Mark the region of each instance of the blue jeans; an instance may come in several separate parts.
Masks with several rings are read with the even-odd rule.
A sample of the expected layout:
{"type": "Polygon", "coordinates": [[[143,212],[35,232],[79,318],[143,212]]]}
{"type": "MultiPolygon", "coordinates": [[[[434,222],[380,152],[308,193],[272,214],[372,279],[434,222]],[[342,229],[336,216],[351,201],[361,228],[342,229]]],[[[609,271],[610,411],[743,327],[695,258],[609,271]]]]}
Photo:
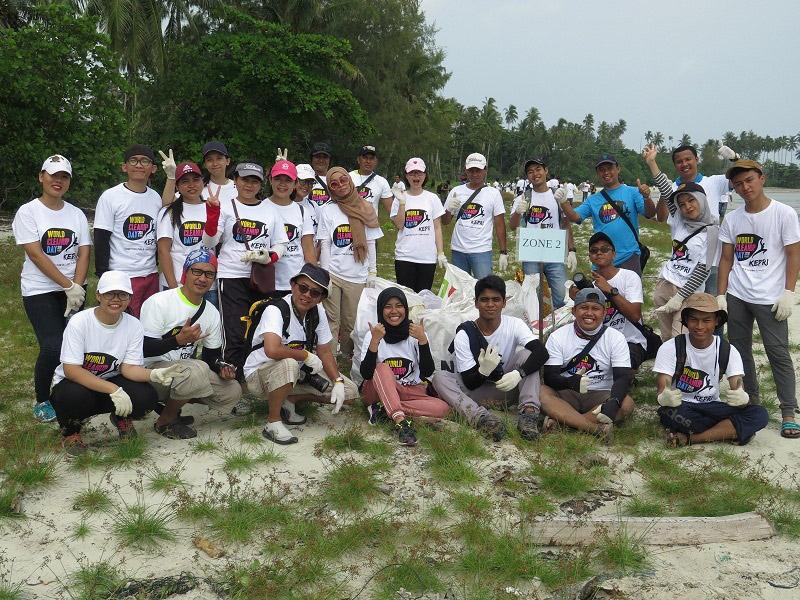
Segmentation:
{"type": "Polygon", "coordinates": [[[473,253],[465,253],[452,250],[451,262],[455,266],[470,274],[476,279],[480,279],[492,273],[492,251],[473,253]]]}
{"type": "MultiPolygon", "coordinates": [[[[543,263],[544,271],[545,277],[550,288],[554,309],[557,309],[565,305],[564,297],[565,293],[565,289],[564,285],[567,280],[566,268],[563,263],[543,263]]],[[[540,272],[539,267],[542,263],[532,262],[523,262],[522,266],[525,274],[536,274],[540,272]]]]}
{"type": "Polygon", "coordinates": [[[210,303],[218,309],[219,309],[219,302],[218,289],[215,288],[208,291],[204,296],[205,300],[210,303]]]}

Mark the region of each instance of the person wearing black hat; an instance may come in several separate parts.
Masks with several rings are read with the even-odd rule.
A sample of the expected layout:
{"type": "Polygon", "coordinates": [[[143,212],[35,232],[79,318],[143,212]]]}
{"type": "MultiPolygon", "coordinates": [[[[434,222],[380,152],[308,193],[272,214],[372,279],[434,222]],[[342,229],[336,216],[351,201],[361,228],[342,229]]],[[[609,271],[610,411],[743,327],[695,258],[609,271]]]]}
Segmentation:
{"type": "Polygon", "coordinates": [[[326,176],[331,164],[332,152],[330,145],[325,142],[316,142],[312,147],[310,153],[310,164],[315,173],[315,182],[312,188],[310,198],[317,208],[326,204],[330,199],[326,176]]]}
{"type": "Polygon", "coordinates": [[[233,180],[228,178],[228,170],[232,161],[227,148],[221,141],[212,141],[205,144],[202,149],[203,165],[208,174],[203,192],[203,198],[207,199],[212,195],[224,202],[228,202],[237,195],[236,188],[233,180]]]}
{"type": "Polygon", "coordinates": [[[371,203],[377,216],[381,204],[388,215],[394,198],[391,188],[387,180],[375,172],[378,162],[378,154],[375,145],[364,145],[359,149],[357,160],[358,168],[349,173],[361,198],[371,203]]]}
{"type": "MultiPolygon", "coordinates": [[[[546,263],[542,267],[550,289],[554,309],[564,306],[564,286],[567,280],[567,270],[574,271],[577,266],[577,261],[571,225],[560,208],[547,184],[549,174],[546,159],[542,157],[536,157],[525,162],[524,169],[526,180],[521,194],[514,199],[509,224],[512,231],[520,227],[546,229],[565,229],[567,233],[568,254],[566,263],[546,263]]],[[[525,275],[539,273],[540,263],[530,262],[522,262],[525,275]]]]}
{"type": "Polygon", "coordinates": [[[269,406],[268,420],[261,434],[268,439],[282,445],[295,443],[299,440],[285,426],[302,425],[307,419],[295,411],[295,403],[313,401],[334,404],[332,413],[337,414],[345,403],[350,403],[358,397],[358,389],[354,383],[339,372],[332,346],[333,339],[326,314],[321,302],[327,296],[330,279],[327,271],[307,262],[291,281],[291,293],[266,307],[252,337],[253,345],[244,366],[244,373],[249,389],[265,398],[269,406]]]}
{"type": "Polygon", "coordinates": [[[659,349],[652,371],[657,374],[658,414],[662,425],[667,429],[665,440],[669,446],[683,446],[698,443],[721,441],[736,441],[741,445],[748,443],[768,422],[768,413],[764,407],[752,403],[741,382],[744,369],[742,359],[736,348],[713,332],[727,321],[727,312],[719,309],[713,296],[706,293],[694,293],[685,299],[680,310],[681,320],[688,332],[665,342],[659,349]]]}
{"type": "Polygon", "coordinates": [[[377,323],[369,323],[370,331],[364,339],[359,371],[364,380],[361,388],[365,404],[370,414],[369,421],[373,425],[382,420],[392,421],[396,426],[401,445],[416,445],[416,434],[410,417],[417,416],[422,417],[443,418],[449,411],[449,404],[428,394],[425,381],[434,373],[434,363],[423,324],[411,322],[408,315],[409,311],[406,296],[399,288],[391,287],[382,290],[377,299],[377,323]]]}
{"type": "MultiPolygon", "coordinates": [[[[602,231],[612,239],[616,248],[615,266],[631,270],[641,275],[640,252],[638,241],[638,224],[639,214],[651,219],[656,213],[656,207],[649,195],[644,198],[638,188],[622,184],[619,179],[620,169],[619,163],[613,155],[605,153],[596,160],[595,169],[603,188],[600,193],[593,194],[574,210],[567,200],[565,192],[561,189],[557,190],[555,197],[568,219],[574,223],[580,224],[584,220],[591,217],[595,232],[602,231]],[[626,216],[630,227],[620,215],[620,211],[626,216]]],[[[641,184],[637,178],[637,185],[641,184]]]]}

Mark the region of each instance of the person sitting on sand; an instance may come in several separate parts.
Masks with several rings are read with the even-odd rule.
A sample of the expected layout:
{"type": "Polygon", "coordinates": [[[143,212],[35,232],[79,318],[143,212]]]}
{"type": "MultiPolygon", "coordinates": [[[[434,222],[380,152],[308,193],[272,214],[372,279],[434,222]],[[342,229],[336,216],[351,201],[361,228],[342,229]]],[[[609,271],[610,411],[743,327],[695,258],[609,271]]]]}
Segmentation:
{"type": "Polygon", "coordinates": [[[87,447],[82,440],[80,433],[83,421],[94,415],[109,413],[111,421],[122,439],[136,436],[132,419],[139,419],[156,407],[157,395],[150,382],[169,386],[173,378],[179,375],[180,367],[149,369],[143,367],[143,327],[137,318],[125,313],[134,291],[129,277],[125,272],[111,270],[103,273],[98,282],[96,296],[98,306],[78,313],[71,318],[65,330],[60,358],[61,362],[54,375],[50,399],[62,432],[62,445],[69,458],[86,453],[87,447]]]}
{"type": "Polygon", "coordinates": [[[606,309],[606,297],[598,288],[584,288],[576,294],[572,311],[575,318],[574,324],[561,327],[549,336],[546,345],[550,357],[543,369],[544,384],[540,393],[542,408],[547,416],[544,427],[545,431],[558,424],[598,435],[608,443],[612,440],[613,425],[626,419],[634,410],[634,402],[628,391],[632,375],[628,344],[624,335],[615,329],[602,325],[606,309]]]}
{"type": "Polygon", "coordinates": [[[664,343],[659,350],[652,370],[657,373],[658,409],[659,418],[666,429],[666,441],[670,447],[717,441],[736,441],[741,445],[748,443],[768,422],[768,413],[762,406],[749,403],[749,397],[742,384],[743,364],[739,351],[722,338],[714,335],[714,330],[727,322],[726,310],[720,310],[714,297],[706,293],[694,293],[685,300],[681,312],[682,325],[689,331],[664,343]]]}
{"type": "Polygon", "coordinates": [[[196,438],[197,432],[191,427],[192,417],[180,417],[181,406],[191,402],[200,403],[216,408],[231,407],[241,398],[241,387],[236,380],[236,368],[222,361],[222,336],[220,315],[215,306],[203,298],[216,278],[217,260],[212,250],[201,247],[189,252],[182,266],[180,287],[159,292],[146,300],[141,309],[141,320],[144,331],[144,354],[146,367],[161,368],[179,364],[184,370],[182,377],[173,379],[171,386],[154,384],[161,402],[167,403],[154,424],[156,432],[170,439],[196,438]],[[202,347],[201,359],[194,358],[200,343],[202,347]]]}
{"type": "Polygon", "coordinates": [[[458,327],[451,347],[454,358],[455,373],[438,370],[431,381],[438,395],[471,424],[498,442],[505,434],[505,424],[486,407],[505,405],[508,393],[518,394],[518,409],[517,426],[522,438],[533,440],[539,436],[538,420],[540,412],[540,380],[538,371],[548,358],[546,349],[521,319],[501,314],[506,304],[506,283],[497,275],[489,275],[477,281],[475,288],[475,303],[479,316],[477,320],[464,322],[458,327]]]}
{"type": "Polygon", "coordinates": [[[434,373],[434,362],[423,325],[409,321],[407,300],[404,292],[395,286],[382,290],[377,299],[377,323],[369,323],[370,331],[364,339],[360,365],[360,373],[364,380],[362,387],[363,400],[370,414],[369,424],[390,420],[396,424],[400,443],[409,446],[416,445],[416,433],[409,417],[416,416],[443,418],[449,410],[449,404],[428,394],[425,381],[434,373]]]}
{"type": "Polygon", "coordinates": [[[284,425],[303,425],[307,418],[295,412],[295,403],[313,401],[334,403],[333,414],[338,413],[344,403],[350,403],[358,397],[358,389],[352,381],[340,374],[332,348],[332,336],[325,310],[320,304],[327,295],[330,282],[329,273],[320,267],[307,263],[290,281],[291,293],[265,308],[253,334],[251,351],[244,365],[244,375],[250,390],[264,397],[269,402],[267,422],[262,432],[263,436],[275,443],[284,445],[298,442],[298,438],[292,435],[284,425]]]}

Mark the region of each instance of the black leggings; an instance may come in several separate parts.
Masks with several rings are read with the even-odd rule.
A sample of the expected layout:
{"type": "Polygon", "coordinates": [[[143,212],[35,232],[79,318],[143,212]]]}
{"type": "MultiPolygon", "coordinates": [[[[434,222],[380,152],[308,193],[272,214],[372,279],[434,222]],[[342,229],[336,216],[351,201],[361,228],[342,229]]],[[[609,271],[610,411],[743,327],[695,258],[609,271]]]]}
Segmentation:
{"type": "MultiPolygon", "coordinates": [[[[95,391],[65,378],[53,387],[50,400],[54,408],[64,437],[80,432],[83,421],[95,415],[109,413],[113,414],[115,410],[113,402],[108,394],[95,391]]],[[[157,399],[157,393],[154,387],[148,383],[132,381],[119,375],[106,380],[122,388],[131,398],[133,409],[130,418],[137,419],[141,418],[156,407],[157,399]]]]}
{"type": "Polygon", "coordinates": [[[241,321],[241,317],[248,314],[251,304],[265,297],[251,289],[249,278],[226,278],[218,280],[220,310],[223,328],[223,359],[237,367],[237,376],[241,381],[243,377],[242,370],[250,351],[245,338],[245,323],[241,321]]]}
{"type": "Polygon", "coordinates": [[[54,291],[46,293],[23,297],[23,304],[28,318],[32,325],[39,347],[39,352],[34,369],[34,382],[35,394],[37,403],[49,401],[51,383],[54,373],[60,362],[60,353],[63,335],[67,321],[63,314],[66,308],[66,293],[54,291]]]}
{"type": "Polygon", "coordinates": [[[398,284],[411,288],[416,292],[421,292],[424,288],[430,290],[433,283],[436,267],[436,263],[417,263],[406,261],[395,260],[395,264],[396,280],[398,284]]]}

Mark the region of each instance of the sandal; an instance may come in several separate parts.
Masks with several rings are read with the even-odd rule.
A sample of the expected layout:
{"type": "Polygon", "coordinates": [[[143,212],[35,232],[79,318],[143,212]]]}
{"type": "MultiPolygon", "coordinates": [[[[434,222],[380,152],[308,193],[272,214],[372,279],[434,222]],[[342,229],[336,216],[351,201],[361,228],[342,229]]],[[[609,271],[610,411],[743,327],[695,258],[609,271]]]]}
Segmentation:
{"type": "Polygon", "coordinates": [[[665,433],[665,442],[668,447],[673,448],[677,448],[692,445],[691,434],[687,434],[667,430],[665,433]]]}
{"type": "Polygon", "coordinates": [[[597,426],[594,435],[602,441],[606,445],[611,445],[613,441],[613,432],[614,428],[613,424],[606,423],[602,423],[597,426]]]}
{"type": "Polygon", "coordinates": [[[161,435],[169,439],[188,439],[195,438],[197,434],[196,430],[184,423],[178,418],[176,420],[161,426],[154,422],[154,430],[161,435]]]}
{"type": "Polygon", "coordinates": [[[548,416],[545,416],[542,426],[541,433],[545,434],[555,430],[558,426],[558,422],[548,416]]]}
{"type": "Polygon", "coordinates": [[[780,435],[784,438],[791,439],[795,439],[800,438],[800,424],[793,421],[783,421],[781,425],[780,435]]]}

